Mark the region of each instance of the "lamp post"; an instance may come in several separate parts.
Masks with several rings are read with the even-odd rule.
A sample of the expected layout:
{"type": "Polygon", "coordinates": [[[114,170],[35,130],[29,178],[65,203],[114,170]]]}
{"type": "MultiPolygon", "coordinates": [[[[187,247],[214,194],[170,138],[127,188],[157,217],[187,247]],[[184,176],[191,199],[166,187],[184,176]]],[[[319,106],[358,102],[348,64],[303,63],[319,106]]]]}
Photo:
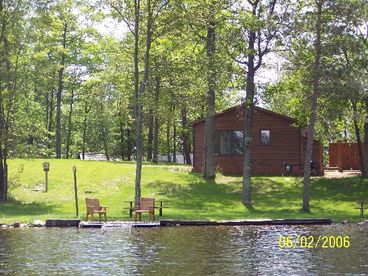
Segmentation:
{"type": "Polygon", "coordinates": [[[45,172],[45,191],[43,192],[47,192],[48,190],[48,172],[50,168],[50,163],[48,162],[44,162],[43,165],[43,169],[45,172]]]}

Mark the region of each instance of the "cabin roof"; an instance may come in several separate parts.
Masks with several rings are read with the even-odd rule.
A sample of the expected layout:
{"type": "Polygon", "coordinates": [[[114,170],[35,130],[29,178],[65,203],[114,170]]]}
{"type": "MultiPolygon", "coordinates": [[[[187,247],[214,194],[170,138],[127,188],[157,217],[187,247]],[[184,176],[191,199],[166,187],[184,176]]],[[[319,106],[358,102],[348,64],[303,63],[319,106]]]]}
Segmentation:
{"type": "MultiPolygon", "coordinates": [[[[295,123],[296,121],[296,120],[292,118],[285,115],[280,114],[263,108],[256,106],[255,105],[255,110],[267,113],[274,116],[284,119],[290,122],[291,123],[295,123]]],[[[216,113],[215,113],[214,117],[217,117],[225,115],[225,114],[237,109],[242,110],[244,106],[244,104],[241,104],[224,110],[222,112],[216,113]]],[[[192,126],[192,127],[197,124],[205,120],[205,118],[201,118],[189,124],[192,126]]]]}

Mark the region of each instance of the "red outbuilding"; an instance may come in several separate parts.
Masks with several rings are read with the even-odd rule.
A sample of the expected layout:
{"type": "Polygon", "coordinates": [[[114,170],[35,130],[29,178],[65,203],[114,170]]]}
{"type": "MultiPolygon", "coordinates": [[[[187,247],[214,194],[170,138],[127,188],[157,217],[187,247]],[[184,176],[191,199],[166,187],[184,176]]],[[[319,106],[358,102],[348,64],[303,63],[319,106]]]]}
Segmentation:
{"type": "MultiPolygon", "coordinates": [[[[259,107],[255,107],[253,119],[253,149],[252,147],[253,160],[252,171],[253,175],[303,175],[306,144],[307,141],[305,129],[299,128],[294,125],[296,120],[291,118],[259,107]]],[[[243,169],[243,144],[244,112],[242,104],[228,109],[220,113],[215,115],[214,121],[215,135],[215,141],[214,164],[217,170],[227,175],[242,175],[243,169]]],[[[204,155],[204,134],[205,124],[204,119],[196,121],[192,124],[193,132],[193,172],[202,172],[204,155]]],[[[314,140],[312,158],[313,162],[311,165],[313,168],[312,173],[315,175],[323,175],[323,148],[320,142],[314,140]]]]}

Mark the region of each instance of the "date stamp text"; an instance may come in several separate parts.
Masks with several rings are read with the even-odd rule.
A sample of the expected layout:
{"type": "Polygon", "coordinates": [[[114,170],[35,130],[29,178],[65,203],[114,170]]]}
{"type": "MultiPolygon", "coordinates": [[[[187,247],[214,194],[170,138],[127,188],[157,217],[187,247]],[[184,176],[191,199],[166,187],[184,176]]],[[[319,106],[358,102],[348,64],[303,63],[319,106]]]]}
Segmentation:
{"type": "Polygon", "coordinates": [[[320,248],[324,249],[333,248],[345,248],[345,249],[350,247],[350,237],[348,236],[306,236],[302,235],[294,236],[285,236],[281,235],[278,240],[278,244],[280,249],[285,249],[298,248],[309,249],[320,248]]]}

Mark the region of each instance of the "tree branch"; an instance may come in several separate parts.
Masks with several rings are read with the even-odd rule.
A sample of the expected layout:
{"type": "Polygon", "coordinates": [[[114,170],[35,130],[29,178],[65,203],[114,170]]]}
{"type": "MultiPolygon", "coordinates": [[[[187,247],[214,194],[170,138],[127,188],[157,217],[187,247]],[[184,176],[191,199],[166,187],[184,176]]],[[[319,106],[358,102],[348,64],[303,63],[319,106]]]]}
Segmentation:
{"type": "Polygon", "coordinates": [[[247,0],[247,1],[251,6],[256,7],[258,5],[259,1],[260,0],[255,0],[253,3],[251,0],[247,0]]]}
{"type": "Polygon", "coordinates": [[[206,40],[206,37],[199,34],[190,22],[189,24],[190,28],[193,30],[194,34],[202,40],[206,40]]]}
{"type": "Polygon", "coordinates": [[[125,17],[121,10],[117,7],[111,3],[109,3],[110,7],[114,9],[120,16],[123,21],[124,21],[128,28],[130,32],[134,35],[134,29],[129,22],[125,17]]]}
{"type": "Polygon", "coordinates": [[[161,4],[157,10],[154,16],[153,17],[153,21],[155,21],[155,20],[164,8],[169,4],[169,0],[165,1],[163,1],[165,2],[161,4]]]}

